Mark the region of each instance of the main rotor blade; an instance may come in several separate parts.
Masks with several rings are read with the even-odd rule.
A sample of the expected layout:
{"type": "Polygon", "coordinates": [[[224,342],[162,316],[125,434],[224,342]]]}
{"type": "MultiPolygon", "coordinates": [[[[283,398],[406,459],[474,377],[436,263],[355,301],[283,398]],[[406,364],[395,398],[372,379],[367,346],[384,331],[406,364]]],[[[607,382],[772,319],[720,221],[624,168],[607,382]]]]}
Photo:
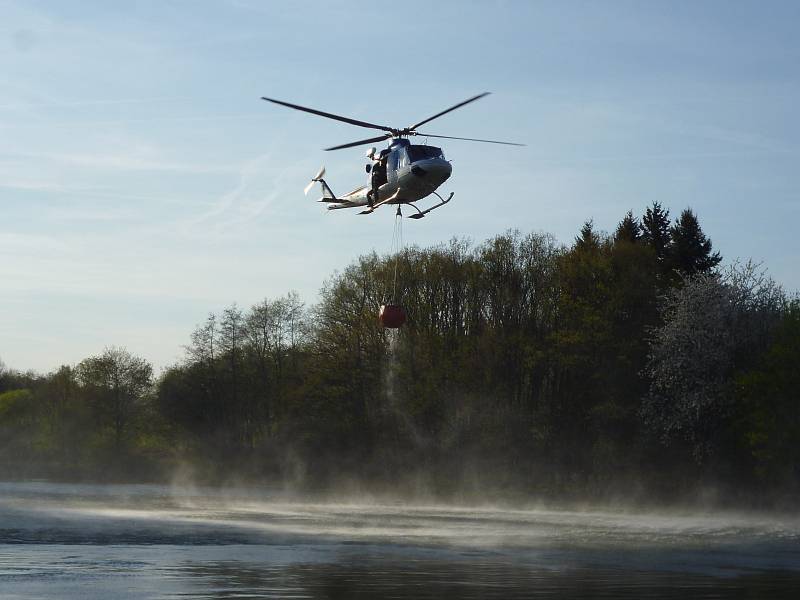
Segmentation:
{"type": "Polygon", "coordinates": [[[408,130],[413,130],[420,126],[446,114],[463,106],[474,101],[484,97],[490,94],[488,91],[483,93],[475,96],[462,102],[443,111],[416,124],[409,127],[408,130]]]}
{"type": "Polygon", "coordinates": [[[343,149],[362,145],[370,143],[375,142],[383,141],[391,137],[391,134],[386,134],[381,136],[362,140],[328,148],[323,149],[329,151],[343,149]]]}
{"type": "Polygon", "coordinates": [[[395,131],[394,128],[386,126],[374,124],[338,115],[333,114],[302,106],[266,97],[262,97],[262,99],[270,102],[313,114],[347,123],[358,126],[369,128],[378,129],[390,132],[395,131]]]}
{"type": "Polygon", "coordinates": [[[471,141],[478,142],[500,144],[506,145],[521,146],[526,146],[526,144],[517,143],[501,141],[490,140],[450,136],[438,135],[416,132],[417,136],[448,139],[471,141]]]}

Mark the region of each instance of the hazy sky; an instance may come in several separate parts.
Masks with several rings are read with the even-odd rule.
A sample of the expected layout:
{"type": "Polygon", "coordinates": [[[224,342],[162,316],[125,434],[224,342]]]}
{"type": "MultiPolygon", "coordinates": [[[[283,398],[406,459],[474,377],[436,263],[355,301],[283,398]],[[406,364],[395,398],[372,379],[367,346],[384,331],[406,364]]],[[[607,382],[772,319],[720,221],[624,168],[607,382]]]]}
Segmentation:
{"type": "Polygon", "coordinates": [[[49,2],[0,0],[0,358],[11,368],[47,371],[99,352],[107,345],[122,345],[162,367],[179,359],[196,323],[236,301],[242,307],[295,290],[311,305],[324,279],[365,251],[389,251],[394,218],[391,209],[366,217],[343,211],[327,213],[301,190],[323,163],[334,192],[346,192],[365,181],[363,147],[325,154],[321,148],[369,136],[369,131],[265,103],[258,98],[266,95],[370,121],[405,127],[479,92],[494,94],[428,125],[430,133],[528,142],[526,149],[452,141],[442,145],[455,170],[443,190],[457,192],[450,206],[404,227],[406,242],[427,245],[464,235],[478,241],[511,228],[549,232],[569,243],[586,218],[611,231],[628,208],[637,213],[656,200],[676,214],[690,205],[725,260],[753,257],[790,290],[800,289],[799,197],[800,2],[465,2],[263,2],[255,1],[49,2]]]}

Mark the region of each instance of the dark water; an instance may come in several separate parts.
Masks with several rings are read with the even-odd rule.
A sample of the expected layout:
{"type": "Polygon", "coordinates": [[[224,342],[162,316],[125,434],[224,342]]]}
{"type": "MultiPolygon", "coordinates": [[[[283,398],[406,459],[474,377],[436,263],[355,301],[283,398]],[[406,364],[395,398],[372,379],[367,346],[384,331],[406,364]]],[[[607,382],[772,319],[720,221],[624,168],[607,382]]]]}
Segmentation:
{"type": "Polygon", "coordinates": [[[225,492],[152,486],[110,486],[0,483],[0,599],[65,598],[496,598],[800,598],[800,517],[709,513],[668,515],[598,511],[515,510],[369,503],[317,504],[288,501],[263,490],[225,492]]]}

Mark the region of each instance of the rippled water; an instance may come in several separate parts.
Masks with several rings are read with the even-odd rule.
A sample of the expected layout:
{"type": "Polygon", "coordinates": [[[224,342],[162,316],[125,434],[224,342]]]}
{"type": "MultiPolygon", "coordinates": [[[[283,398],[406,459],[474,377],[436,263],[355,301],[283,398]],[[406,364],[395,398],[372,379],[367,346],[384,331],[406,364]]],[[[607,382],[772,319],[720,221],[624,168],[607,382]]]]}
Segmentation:
{"type": "Polygon", "coordinates": [[[730,514],[666,515],[597,511],[515,510],[391,504],[292,502],[263,490],[178,490],[161,486],[103,486],[38,483],[0,483],[0,598],[377,598],[744,598],[800,598],[800,518],[730,514]]]}

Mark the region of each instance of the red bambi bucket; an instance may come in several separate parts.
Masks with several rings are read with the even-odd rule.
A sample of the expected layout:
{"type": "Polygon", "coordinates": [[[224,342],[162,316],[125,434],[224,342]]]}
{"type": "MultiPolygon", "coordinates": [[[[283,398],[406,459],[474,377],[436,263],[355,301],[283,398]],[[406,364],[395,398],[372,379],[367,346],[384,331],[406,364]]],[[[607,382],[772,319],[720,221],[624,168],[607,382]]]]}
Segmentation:
{"type": "Polygon", "coordinates": [[[379,319],[383,327],[393,329],[401,327],[406,322],[406,314],[402,306],[391,304],[380,306],[379,319]]]}

